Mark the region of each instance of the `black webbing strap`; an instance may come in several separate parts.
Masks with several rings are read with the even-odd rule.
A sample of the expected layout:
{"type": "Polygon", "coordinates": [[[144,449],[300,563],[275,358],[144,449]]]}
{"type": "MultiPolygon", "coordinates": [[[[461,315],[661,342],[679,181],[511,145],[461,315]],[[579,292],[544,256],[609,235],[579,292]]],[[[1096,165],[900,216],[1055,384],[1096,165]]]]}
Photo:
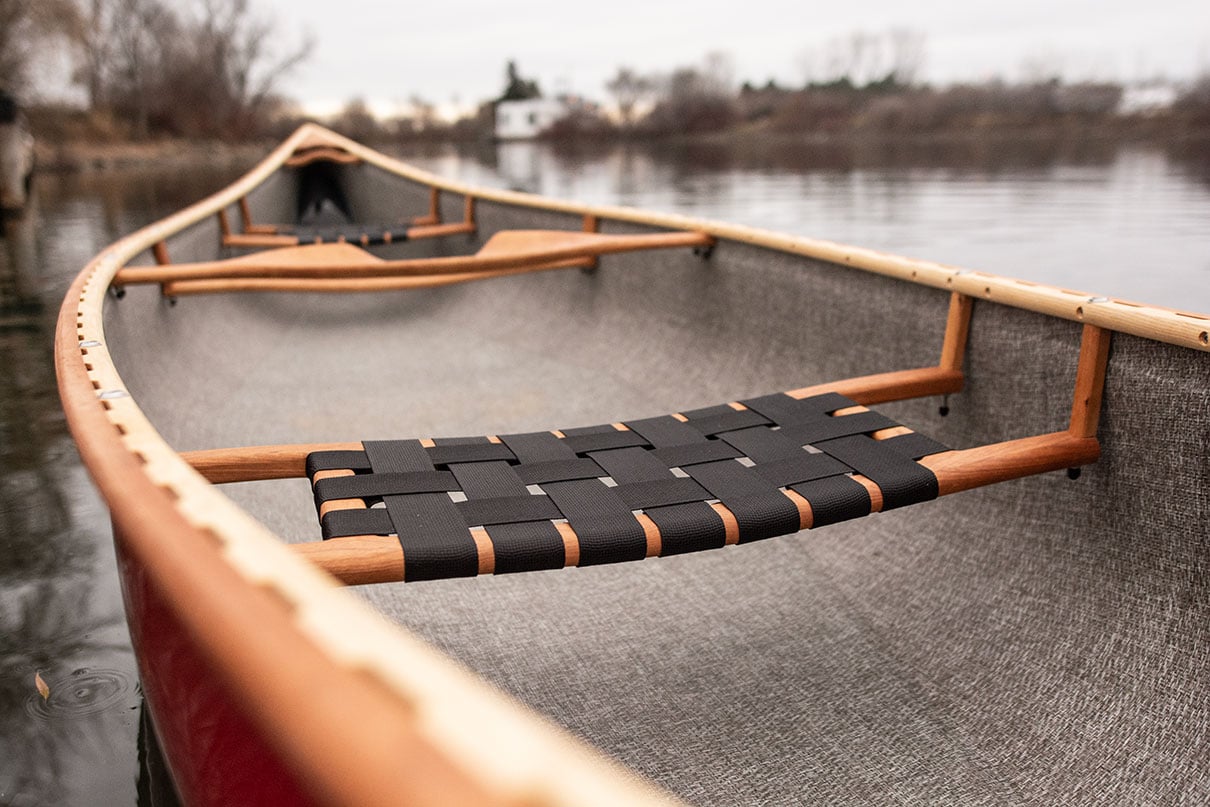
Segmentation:
{"type": "Polygon", "coordinates": [[[427,446],[415,440],[364,442],[364,451],[316,451],[306,459],[318,507],[338,499],[353,509],[333,509],[321,518],[324,538],[366,534],[397,535],[403,548],[406,580],[472,575],[479,569],[478,550],[470,528],[483,528],[491,541],[496,573],[558,568],[566,564],[564,539],[557,524],[564,521],[578,538],[579,566],[642,559],[649,553],[644,517],[658,528],[660,556],[720,547],[727,542],[727,525],[715,502],[733,515],[740,543],[799,531],[800,509],[785,491],[793,491],[810,503],[813,527],[870,514],[871,500],[866,487],[851,477],[856,472],[873,481],[881,491],[885,510],[937,497],[937,480],[917,459],[949,449],[914,431],[880,440],[871,435],[900,424],[872,410],[835,415],[855,403],[832,392],[799,400],[782,393],[744,401],[741,408],[727,405],[626,422],[621,430],[611,425],[503,436],[437,440],[427,446]],[[347,474],[314,480],[320,472],[336,470],[347,474]]]}

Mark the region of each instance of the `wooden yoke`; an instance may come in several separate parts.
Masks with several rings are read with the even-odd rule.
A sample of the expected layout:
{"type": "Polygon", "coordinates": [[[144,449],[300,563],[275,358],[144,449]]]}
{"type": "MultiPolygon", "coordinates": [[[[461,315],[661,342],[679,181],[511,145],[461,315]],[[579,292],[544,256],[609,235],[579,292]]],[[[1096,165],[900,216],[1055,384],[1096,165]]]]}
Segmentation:
{"type": "MultiPolygon", "coordinates": [[[[642,250],[708,246],[714,243],[713,237],[701,232],[669,232],[617,235],[551,230],[498,231],[473,255],[387,261],[348,244],[335,243],[290,247],[218,261],[157,267],[131,266],[118,271],[112,282],[115,287],[141,283],[167,283],[172,294],[255,289],[264,290],[354,290],[349,281],[374,281],[367,288],[410,288],[529,271],[582,266],[594,256],[642,250]],[[334,289],[332,281],[343,281],[334,289]]],[[[473,200],[467,201],[467,214],[473,217],[473,200]]]]}

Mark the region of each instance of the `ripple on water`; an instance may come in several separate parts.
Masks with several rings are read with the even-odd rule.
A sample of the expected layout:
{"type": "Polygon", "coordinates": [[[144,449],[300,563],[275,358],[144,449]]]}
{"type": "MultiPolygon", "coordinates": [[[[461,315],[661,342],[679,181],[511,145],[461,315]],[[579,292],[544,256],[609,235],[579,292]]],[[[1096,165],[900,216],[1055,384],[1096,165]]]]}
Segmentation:
{"type": "Polygon", "coordinates": [[[122,671],[102,668],[79,668],[66,677],[50,678],[44,677],[50,690],[49,697],[45,698],[35,691],[25,702],[25,710],[33,719],[45,721],[72,720],[105,711],[123,704],[127,698],[137,696],[135,679],[122,671]]]}

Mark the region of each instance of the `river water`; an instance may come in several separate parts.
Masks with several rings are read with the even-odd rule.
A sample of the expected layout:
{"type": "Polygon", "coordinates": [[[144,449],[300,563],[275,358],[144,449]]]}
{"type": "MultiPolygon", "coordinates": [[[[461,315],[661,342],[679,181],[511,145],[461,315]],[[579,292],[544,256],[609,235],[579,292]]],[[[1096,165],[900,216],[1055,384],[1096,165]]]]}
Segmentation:
{"type": "MultiPolygon", "coordinates": [[[[788,146],[570,149],[523,143],[472,152],[438,149],[403,156],[435,173],[473,183],[595,203],[628,205],[739,223],[843,242],[1189,311],[1210,312],[1210,151],[1105,146],[1075,150],[1002,144],[947,148],[788,146]]],[[[5,222],[0,249],[0,646],[0,805],[160,805],[173,801],[144,723],[133,656],[125,630],[107,516],[76,456],[59,409],[52,363],[53,324],[59,301],[75,273],[108,242],[230,183],[244,167],[201,165],[189,170],[125,170],[37,177],[33,207],[22,218],[5,222]]]]}

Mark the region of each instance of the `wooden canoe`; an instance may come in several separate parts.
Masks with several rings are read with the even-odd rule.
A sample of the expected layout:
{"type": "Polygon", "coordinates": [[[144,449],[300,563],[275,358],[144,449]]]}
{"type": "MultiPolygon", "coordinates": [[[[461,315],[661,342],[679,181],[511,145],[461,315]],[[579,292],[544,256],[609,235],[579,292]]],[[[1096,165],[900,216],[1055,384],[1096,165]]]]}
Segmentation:
{"type": "Polygon", "coordinates": [[[176,785],[189,804],[591,804],[871,802],[1172,802],[1206,797],[1210,392],[1210,318],[752,228],[471,188],[426,174],[319,127],[306,125],[234,185],[105,249],[79,274],[62,307],[55,348],[60,390],[73,436],[112,514],[128,617],[146,697],[176,785]],[[470,460],[521,485],[507,502],[486,489],[470,460]],[[348,535],[328,523],[390,518],[390,528],[348,535]],[[403,476],[437,486],[348,493],[348,484],[400,484],[403,476]],[[577,498],[587,485],[609,502],[608,519],[577,498]],[[824,435],[791,440],[808,421],[824,435]],[[840,467],[820,482],[804,467],[840,467]]]}

